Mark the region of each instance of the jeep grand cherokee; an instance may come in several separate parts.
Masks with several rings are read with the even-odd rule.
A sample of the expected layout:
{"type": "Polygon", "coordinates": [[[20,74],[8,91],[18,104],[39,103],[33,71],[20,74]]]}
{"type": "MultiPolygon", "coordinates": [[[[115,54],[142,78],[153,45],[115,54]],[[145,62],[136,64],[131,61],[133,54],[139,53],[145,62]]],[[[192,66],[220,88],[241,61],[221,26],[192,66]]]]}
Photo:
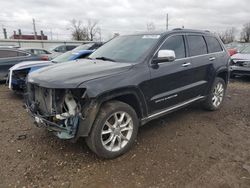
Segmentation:
{"type": "Polygon", "coordinates": [[[114,158],[129,150],[136,138],[139,126],[195,102],[200,101],[207,110],[216,110],[221,107],[225,94],[229,72],[229,56],[220,39],[209,32],[181,29],[176,29],[162,34],[138,34],[118,37],[110,41],[90,55],[89,59],[60,64],[38,70],[30,74],[28,78],[28,89],[26,99],[26,105],[36,123],[52,131],[61,139],[69,139],[75,141],[81,137],[85,137],[88,147],[99,156],[105,158],[114,158]]]}

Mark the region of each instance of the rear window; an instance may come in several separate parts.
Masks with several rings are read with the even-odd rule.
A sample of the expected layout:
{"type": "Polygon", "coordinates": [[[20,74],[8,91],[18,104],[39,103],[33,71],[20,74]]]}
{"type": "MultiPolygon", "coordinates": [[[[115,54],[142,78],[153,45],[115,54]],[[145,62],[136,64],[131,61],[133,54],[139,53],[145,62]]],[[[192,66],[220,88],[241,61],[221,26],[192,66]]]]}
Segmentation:
{"type": "Polygon", "coordinates": [[[204,39],[203,36],[198,35],[196,36],[197,35],[193,35],[191,36],[187,36],[187,40],[188,40],[190,56],[196,56],[200,55],[207,54],[207,47],[204,39]]]}
{"type": "Polygon", "coordinates": [[[207,43],[208,47],[208,51],[209,53],[213,53],[223,51],[223,50],[218,40],[214,37],[206,36],[205,39],[207,43]]]}

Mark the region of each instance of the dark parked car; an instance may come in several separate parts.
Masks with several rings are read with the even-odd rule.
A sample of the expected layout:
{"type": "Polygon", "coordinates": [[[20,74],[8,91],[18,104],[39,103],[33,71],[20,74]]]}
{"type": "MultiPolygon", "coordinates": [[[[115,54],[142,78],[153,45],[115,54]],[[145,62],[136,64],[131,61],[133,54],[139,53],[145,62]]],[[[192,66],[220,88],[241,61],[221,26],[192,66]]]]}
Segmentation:
{"type": "Polygon", "coordinates": [[[78,46],[80,45],[72,45],[66,44],[64,45],[60,45],[52,48],[51,50],[52,54],[51,57],[54,58],[61,54],[72,50],[78,46]]]}
{"type": "Polygon", "coordinates": [[[0,48],[0,80],[5,80],[7,77],[9,70],[9,68],[16,64],[21,62],[24,61],[30,61],[41,60],[41,58],[28,52],[20,50],[13,48],[0,48]]]}
{"type": "Polygon", "coordinates": [[[229,74],[229,55],[219,38],[215,37],[212,33],[192,30],[177,29],[161,34],[141,34],[118,37],[107,43],[90,55],[88,59],[65,63],[48,68],[41,69],[30,74],[28,78],[28,91],[26,101],[27,108],[31,113],[36,124],[43,126],[54,132],[60,139],[71,139],[75,141],[80,137],[85,137],[88,147],[99,156],[106,158],[114,158],[129,150],[136,138],[139,126],[195,102],[201,101],[205,109],[216,110],[221,108],[227,86],[229,74]]]}
{"type": "Polygon", "coordinates": [[[41,57],[42,60],[50,60],[52,56],[52,53],[47,50],[40,48],[21,48],[21,50],[28,51],[28,52],[36,55],[41,57]]]}

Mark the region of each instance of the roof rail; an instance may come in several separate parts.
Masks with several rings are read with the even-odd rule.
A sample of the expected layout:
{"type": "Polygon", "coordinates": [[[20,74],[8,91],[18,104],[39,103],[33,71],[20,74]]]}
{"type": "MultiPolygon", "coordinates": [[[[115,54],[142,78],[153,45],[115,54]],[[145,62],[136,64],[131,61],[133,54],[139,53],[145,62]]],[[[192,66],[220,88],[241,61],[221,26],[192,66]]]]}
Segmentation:
{"type": "Polygon", "coordinates": [[[209,32],[210,34],[210,31],[209,30],[205,30],[205,32],[209,32]]]}
{"type": "Polygon", "coordinates": [[[174,28],[173,31],[178,30],[182,30],[182,28],[174,28]]]}

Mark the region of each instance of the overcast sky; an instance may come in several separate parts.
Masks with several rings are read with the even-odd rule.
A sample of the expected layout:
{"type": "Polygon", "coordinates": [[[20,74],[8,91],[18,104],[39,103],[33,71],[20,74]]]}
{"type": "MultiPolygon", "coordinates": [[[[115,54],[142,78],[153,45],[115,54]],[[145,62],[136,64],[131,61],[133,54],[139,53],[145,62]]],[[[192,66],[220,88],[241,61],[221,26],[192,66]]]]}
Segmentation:
{"type": "MultiPolygon", "coordinates": [[[[121,34],[140,32],[147,30],[147,23],[154,22],[156,30],[163,31],[166,27],[166,13],[169,13],[169,28],[175,28],[184,26],[188,28],[209,30],[218,32],[233,26],[240,29],[244,23],[250,22],[250,0],[211,0],[207,1],[193,0],[116,0],[0,0],[0,27],[6,27],[9,37],[13,30],[22,29],[23,33],[28,34],[32,33],[32,18],[35,18],[38,31],[43,30],[49,37],[52,30],[53,39],[70,39],[70,22],[73,18],[84,22],[88,19],[99,20],[98,24],[101,28],[104,40],[107,39],[117,32],[121,34]]],[[[4,38],[1,30],[0,38],[4,38]]]]}

